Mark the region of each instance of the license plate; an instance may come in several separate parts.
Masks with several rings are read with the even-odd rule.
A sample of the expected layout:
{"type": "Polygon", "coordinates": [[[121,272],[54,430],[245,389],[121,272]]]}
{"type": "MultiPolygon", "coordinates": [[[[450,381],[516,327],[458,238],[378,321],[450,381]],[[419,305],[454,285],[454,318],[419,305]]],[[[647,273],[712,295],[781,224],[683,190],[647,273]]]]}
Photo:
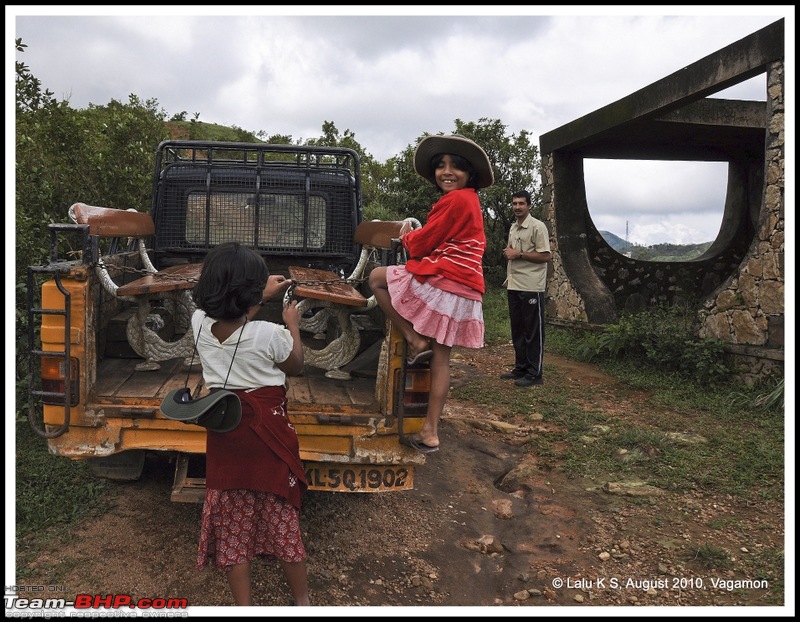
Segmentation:
{"type": "Polygon", "coordinates": [[[413,489],[413,467],[407,466],[357,465],[352,466],[344,465],[340,466],[317,463],[306,463],[304,467],[309,490],[349,492],[381,492],[413,489]]]}

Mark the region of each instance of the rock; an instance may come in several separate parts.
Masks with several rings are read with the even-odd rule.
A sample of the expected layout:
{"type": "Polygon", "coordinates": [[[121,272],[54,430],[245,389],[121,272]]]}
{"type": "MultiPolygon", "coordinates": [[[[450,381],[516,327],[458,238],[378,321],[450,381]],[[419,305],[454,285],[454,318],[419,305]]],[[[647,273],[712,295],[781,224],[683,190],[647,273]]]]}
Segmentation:
{"type": "Polygon", "coordinates": [[[492,501],[492,510],[497,518],[505,520],[513,518],[512,504],[510,500],[506,499],[497,499],[492,501]]]}
{"type": "Polygon", "coordinates": [[[701,435],[694,433],[666,432],[665,437],[678,443],[684,445],[689,445],[707,443],[707,439],[701,435]]]}
{"type": "Polygon", "coordinates": [[[502,477],[496,488],[509,493],[524,488],[531,491],[534,487],[534,483],[539,473],[539,469],[536,463],[532,460],[526,460],[519,463],[502,477]]]}
{"type": "Polygon", "coordinates": [[[602,489],[609,494],[613,494],[638,497],[643,496],[659,496],[663,494],[662,490],[653,486],[648,485],[641,482],[627,481],[629,482],[606,482],[602,489]]]}
{"type": "Polygon", "coordinates": [[[481,551],[482,552],[490,554],[500,554],[504,552],[504,548],[499,539],[491,535],[485,535],[480,537],[477,541],[481,551]]]}

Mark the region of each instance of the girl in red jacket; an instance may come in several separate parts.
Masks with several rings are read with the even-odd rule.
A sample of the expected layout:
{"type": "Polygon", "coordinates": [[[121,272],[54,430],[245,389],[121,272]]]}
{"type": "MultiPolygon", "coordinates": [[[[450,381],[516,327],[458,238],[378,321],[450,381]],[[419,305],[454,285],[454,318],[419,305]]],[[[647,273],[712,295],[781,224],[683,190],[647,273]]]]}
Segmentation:
{"type": "Polygon", "coordinates": [[[485,291],[482,264],[486,243],[481,209],[477,191],[494,183],[492,168],[487,155],[479,145],[460,135],[427,136],[418,144],[414,157],[415,172],[436,185],[443,195],[432,207],[423,227],[412,230],[409,222],[401,229],[401,242],[409,257],[405,265],[377,268],[370,273],[369,284],[381,309],[402,333],[408,344],[408,365],[430,362],[431,385],[427,415],[420,432],[400,440],[423,453],[437,451],[439,446],[438,425],[450,387],[450,353],[453,345],[474,348],[483,347],[484,332],[482,297],[485,291]]]}

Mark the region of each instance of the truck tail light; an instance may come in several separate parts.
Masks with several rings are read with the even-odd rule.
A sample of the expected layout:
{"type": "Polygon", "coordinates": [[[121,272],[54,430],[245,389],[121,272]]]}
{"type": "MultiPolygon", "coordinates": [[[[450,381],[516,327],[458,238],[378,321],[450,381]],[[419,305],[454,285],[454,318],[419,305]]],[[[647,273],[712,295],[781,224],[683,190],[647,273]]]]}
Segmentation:
{"type": "Polygon", "coordinates": [[[69,380],[70,398],[70,406],[77,406],[79,398],[79,361],[75,358],[69,359],[69,378],[67,378],[66,362],[64,358],[43,356],[41,361],[43,401],[45,404],[64,405],[67,384],[69,380]]]}
{"type": "MultiPolygon", "coordinates": [[[[430,387],[430,370],[427,368],[406,368],[406,378],[403,397],[403,412],[405,416],[425,416],[427,411],[430,387]]],[[[402,374],[400,369],[397,369],[394,386],[400,391],[402,374]]],[[[399,403],[396,399],[395,403],[399,403]]]]}

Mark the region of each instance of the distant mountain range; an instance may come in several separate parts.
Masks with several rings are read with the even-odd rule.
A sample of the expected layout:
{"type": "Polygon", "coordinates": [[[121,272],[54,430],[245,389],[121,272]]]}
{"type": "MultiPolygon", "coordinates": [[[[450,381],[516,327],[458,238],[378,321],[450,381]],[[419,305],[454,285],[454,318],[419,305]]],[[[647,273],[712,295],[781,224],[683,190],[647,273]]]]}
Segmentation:
{"type": "Polygon", "coordinates": [[[622,254],[630,253],[630,258],[651,261],[686,261],[699,257],[711,246],[712,242],[685,245],[666,243],[661,243],[649,246],[628,243],[627,241],[608,231],[599,231],[603,238],[614,250],[622,254]]]}

